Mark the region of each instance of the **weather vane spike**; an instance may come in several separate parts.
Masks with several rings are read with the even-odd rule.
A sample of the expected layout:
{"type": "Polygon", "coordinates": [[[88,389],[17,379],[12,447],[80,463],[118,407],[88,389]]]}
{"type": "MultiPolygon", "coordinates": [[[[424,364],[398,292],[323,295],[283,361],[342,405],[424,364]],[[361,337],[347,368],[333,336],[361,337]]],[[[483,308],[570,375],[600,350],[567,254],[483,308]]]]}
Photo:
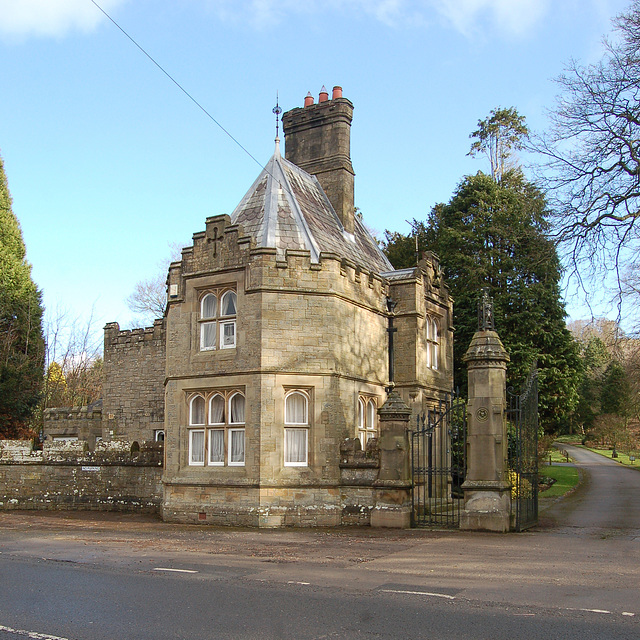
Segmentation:
{"type": "Polygon", "coordinates": [[[276,117],[276,139],[280,138],[279,137],[279,117],[282,112],[282,108],[279,105],[279,98],[278,93],[277,91],[276,101],[276,105],[272,110],[276,117]]]}

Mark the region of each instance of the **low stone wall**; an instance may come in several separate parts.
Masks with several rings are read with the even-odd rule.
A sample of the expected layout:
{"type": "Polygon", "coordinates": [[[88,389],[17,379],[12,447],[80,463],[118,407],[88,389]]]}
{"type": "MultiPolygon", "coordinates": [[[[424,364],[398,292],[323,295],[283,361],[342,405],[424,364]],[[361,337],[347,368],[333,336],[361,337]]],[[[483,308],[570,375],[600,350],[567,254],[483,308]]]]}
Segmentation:
{"type": "Polygon", "coordinates": [[[80,440],[86,440],[91,448],[95,447],[96,439],[103,436],[102,427],[102,400],[89,406],[81,407],[62,407],[45,409],[43,416],[43,434],[47,440],[52,441],[56,438],[63,437],[76,437],[80,440]]]}
{"type": "Polygon", "coordinates": [[[161,443],[143,443],[141,447],[124,442],[98,443],[94,452],[89,452],[86,443],[80,441],[45,443],[42,451],[33,451],[31,441],[14,441],[0,441],[0,509],[80,510],[129,511],[151,513],[159,513],[162,501],[162,467],[163,451],[161,443]]]}

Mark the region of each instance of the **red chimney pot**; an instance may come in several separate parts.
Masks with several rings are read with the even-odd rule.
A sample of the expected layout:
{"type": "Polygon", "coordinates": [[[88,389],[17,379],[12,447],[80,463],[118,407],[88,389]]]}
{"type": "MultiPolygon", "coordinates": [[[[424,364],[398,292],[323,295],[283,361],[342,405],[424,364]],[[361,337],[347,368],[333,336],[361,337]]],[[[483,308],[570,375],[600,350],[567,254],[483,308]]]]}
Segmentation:
{"type": "Polygon", "coordinates": [[[324,85],[323,86],[319,95],[319,103],[325,102],[328,101],[328,93],[324,85]]]}
{"type": "Polygon", "coordinates": [[[342,98],[343,97],[342,92],[342,87],[340,86],[334,86],[333,89],[332,95],[332,99],[342,98]]]}
{"type": "Polygon", "coordinates": [[[306,107],[310,106],[314,104],[314,99],[311,93],[309,91],[304,100],[304,107],[306,107]]]}

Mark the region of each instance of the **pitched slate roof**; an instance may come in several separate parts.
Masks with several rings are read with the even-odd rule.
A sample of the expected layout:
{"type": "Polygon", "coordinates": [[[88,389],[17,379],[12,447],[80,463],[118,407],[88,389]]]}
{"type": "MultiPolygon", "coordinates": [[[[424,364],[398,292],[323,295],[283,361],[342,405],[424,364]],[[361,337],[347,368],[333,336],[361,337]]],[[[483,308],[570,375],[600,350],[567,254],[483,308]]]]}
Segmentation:
{"type": "Polygon", "coordinates": [[[356,215],[354,235],[347,233],[317,179],[281,156],[277,139],[275,152],[252,186],[231,215],[232,223],[242,225],[244,232],[253,237],[258,247],[276,248],[278,255],[282,257],[287,249],[306,250],[310,252],[312,262],[318,262],[321,253],[333,253],[375,273],[390,271],[394,269],[356,215]]]}

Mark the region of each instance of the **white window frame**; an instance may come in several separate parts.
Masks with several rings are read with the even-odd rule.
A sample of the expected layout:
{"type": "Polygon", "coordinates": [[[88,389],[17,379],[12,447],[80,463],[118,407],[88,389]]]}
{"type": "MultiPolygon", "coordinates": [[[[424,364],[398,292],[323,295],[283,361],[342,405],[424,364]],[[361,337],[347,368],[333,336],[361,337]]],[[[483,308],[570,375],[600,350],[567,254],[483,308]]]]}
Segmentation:
{"type": "Polygon", "coordinates": [[[360,395],[358,398],[358,436],[361,443],[362,449],[365,449],[368,442],[371,438],[375,438],[378,434],[377,415],[377,403],[375,398],[370,396],[360,395]],[[370,407],[373,408],[370,414],[370,407]]]}
{"type": "Polygon", "coordinates": [[[309,459],[309,421],[310,395],[307,391],[300,389],[292,389],[285,394],[284,403],[284,422],[285,426],[284,431],[284,467],[307,467],[309,459]],[[289,438],[295,433],[299,433],[303,431],[305,435],[304,460],[300,461],[293,461],[287,459],[289,447],[289,438]],[[287,420],[287,405],[289,398],[300,395],[304,400],[304,420],[301,422],[287,420]]]}
{"type": "Polygon", "coordinates": [[[308,467],[309,449],[309,427],[298,427],[294,428],[290,427],[285,427],[284,432],[284,467],[308,467]],[[304,453],[304,460],[300,461],[295,461],[287,460],[287,455],[289,439],[294,433],[304,433],[305,442],[304,453]]]}
{"type": "Polygon", "coordinates": [[[154,441],[159,442],[164,442],[165,438],[165,433],[164,429],[158,429],[154,430],[154,441]],[[161,440],[160,436],[162,436],[161,440]]]}
{"type": "Polygon", "coordinates": [[[215,350],[217,347],[217,325],[218,323],[214,320],[208,320],[200,322],[200,350],[203,351],[215,350]],[[207,327],[214,327],[210,334],[213,338],[212,344],[206,344],[205,337],[205,332],[207,327]]]}
{"type": "Polygon", "coordinates": [[[206,419],[206,402],[204,397],[200,394],[195,394],[191,399],[189,403],[189,426],[204,426],[206,419]],[[203,400],[204,405],[203,412],[203,418],[202,422],[194,422],[193,408],[194,402],[199,399],[203,400]]]}
{"type": "Polygon", "coordinates": [[[200,318],[203,320],[214,319],[218,316],[219,301],[217,296],[214,293],[210,292],[204,295],[201,300],[200,305],[200,318]],[[215,311],[213,315],[206,315],[204,310],[205,302],[210,297],[214,298],[216,302],[215,307],[215,311]]]}
{"type": "Polygon", "coordinates": [[[432,349],[433,353],[432,358],[432,368],[437,371],[439,367],[439,329],[438,324],[435,318],[432,318],[432,349]]]}
{"type": "Polygon", "coordinates": [[[238,397],[242,398],[246,412],[246,398],[244,393],[236,389],[229,390],[216,390],[204,393],[200,392],[190,398],[188,406],[188,416],[189,420],[188,433],[188,460],[190,466],[208,466],[212,467],[229,466],[245,466],[246,454],[245,426],[246,418],[246,413],[243,421],[231,422],[231,403],[234,398],[238,397]],[[243,460],[232,460],[232,453],[231,448],[233,437],[232,433],[242,432],[243,444],[243,460]],[[195,433],[203,432],[204,446],[204,461],[193,460],[195,451],[193,442],[195,433]],[[218,433],[222,431],[223,453],[221,460],[212,460],[213,451],[212,442],[214,432],[218,433]],[[224,404],[223,422],[212,422],[212,401],[219,396],[224,404]],[[199,399],[204,402],[203,422],[194,422],[194,402],[199,399]]]}
{"type": "Polygon", "coordinates": [[[227,448],[228,450],[228,466],[245,466],[245,461],[246,453],[245,446],[246,442],[245,437],[245,428],[243,427],[241,428],[231,428],[227,430],[228,440],[227,448]],[[232,460],[233,446],[232,448],[233,440],[233,434],[241,434],[242,438],[242,461],[236,461],[232,460]]]}
{"type": "Polygon", "coordinates": [[[225,431],[224,427],[220,428],[209,428],[207,435],[208,437],[207,442],[209,451],[208,460],[208,466],[224,466],[225,454],[225,431]],[[212,438],[211,436],[212,432],[222,433],[223,448],[222,453],[222,459],[216,461],[212,460],[213,451],[212,442],[212,438]]]}
{"type": "Polygon", "coordinates": [[[189,466],[205,466],[205,462],[207,457],[206,452],[206,430],[203,428],[199,429],[189,429],[189,466]],[[202,452],[202,461],[194,460],[194,453],[193,440],[195,434],[202,434],[203,441],[202,452]]]}
{"type": "Polygon", "coordinates": [[[236,323],[235,319],[233,320],[222,320],[218,323],[220,328],[219,343],[221,349],[228,349],[236,347],[236,323]],[[224,337],[224,330],[226,326],[233,326],[233,340],[232,344],[226,344],[224,337]]]}
{"type": "Polygon", "coordinates": [[[200,308],[198,321],[200,326],[199,331],[199,351],[214,351],[220,349],[234,349],[237,345],[237,294],[236,289],[216,289],[205,292],[200,300],[200,308]],[[205,301],[210,297],[216,300],[215,313],[211,315],[205,315],[205,301]],[[229,296],[233,296],[233,301],[235,313],[231,314],[223,314],[223,309],[229,296]],[[232,327],[233,339],[232,343],[225,343],[225,327],[232,327]],[[208,327],[209,341],[205,340],[205,327],[208,327]]]}
{"type": "Polygon", "coordinates": [[[439,328],[438,321],[433,316],[427,315],[426,318],[426,363],[428,368],[435,370],[439,370],[439,328]]]}

